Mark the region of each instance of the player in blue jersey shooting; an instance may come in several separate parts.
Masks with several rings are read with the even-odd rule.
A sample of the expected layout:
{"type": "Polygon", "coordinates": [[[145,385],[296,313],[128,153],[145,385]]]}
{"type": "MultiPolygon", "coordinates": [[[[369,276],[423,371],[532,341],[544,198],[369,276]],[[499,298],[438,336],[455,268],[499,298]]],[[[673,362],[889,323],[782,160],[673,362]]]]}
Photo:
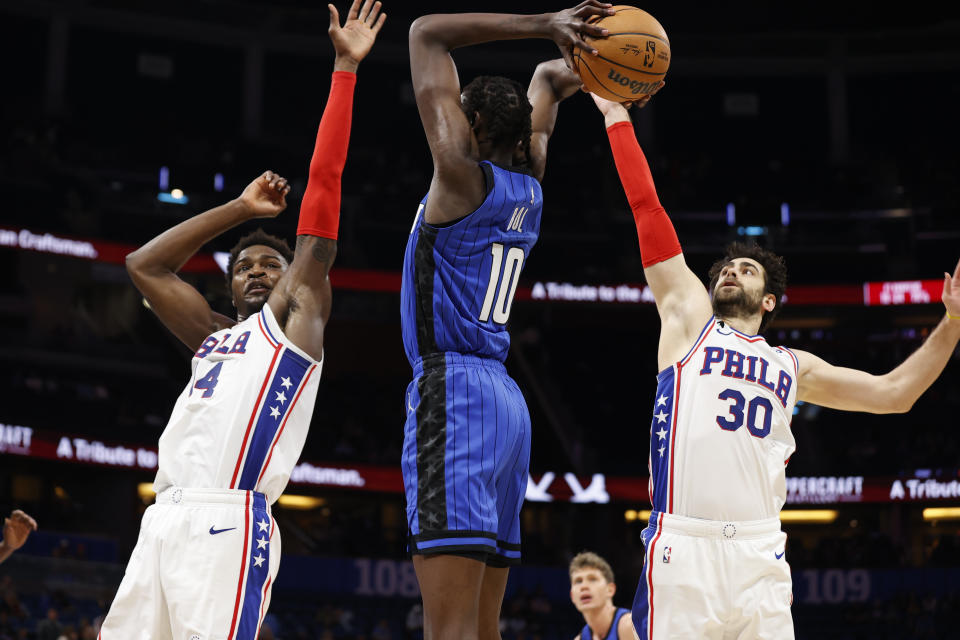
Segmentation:
{"type": "Polygon", "coordinates": [[[419,206],[405,252],[401,308],[404,348],[415,374],[406,394],[407,415],[402,458],[411,551],[423,599],[426,640],[499,639],[499,617],[510,564],[520,559],[519,513],[527,485],[531,423],[523,396],[503,366],[509,346],[507,323],[520,272],[538,236],[543,199],[539,182],[544,173],[547,143],[555,124],[558,102],[577,91],[581,81],[568,68],[574,46],[592,52],[582,36],[604,36],[604,30],[586,23],[590,17],[611,14],[610,5],[591,0],[566,11],[537,15],[461,14],[423,16],[412,24],[409,38],[412,79],[418,107],[435,166],[428,194],[419,206]],[[456,48],[490,41],[520,38],[553,39],[567,58],[538,65],[526,93],[517,81],[481,75],[462,89],[450,51],[456,48]]]}

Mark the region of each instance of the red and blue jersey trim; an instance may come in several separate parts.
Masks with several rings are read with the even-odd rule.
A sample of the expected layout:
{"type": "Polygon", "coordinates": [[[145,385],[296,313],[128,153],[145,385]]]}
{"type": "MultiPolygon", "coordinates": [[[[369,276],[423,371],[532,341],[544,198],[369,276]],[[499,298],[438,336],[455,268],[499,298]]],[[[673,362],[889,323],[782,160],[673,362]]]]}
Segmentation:
{"type": "Polygon", "coordinates": [[[698,349],[706,337],[716,324],[717,321],[715,316],[711,316],[711,317],[702,330],[694,344],[694,345],[688,352],[677,364],[679,366],[684,366],[698,349]]]}
{"type": "Polygon", "coordinates": [[[245,453],[241,472],[234,488],[244,490],[256,490],[268,456],[272,454],[275,445],[303,387],[303,383],[312,371],[313,367],[309,360],[286,348],[277,363],[269,385],[260,405],[255,411],[256,419],[252,432],[248,431],[250,443],[245,453]],[[288,392],[294,397],[287,397],[288,392]]]}
{"type": "Polygon", "coordinates": [[[273,540],[274,522],[268,510],[265,496],[261,493],[248,491],[245,512],[245,534],[239,579],[230,629],[227,636],[228,640],[256,640],[265,611],[265,604],[271,581],[270,572],[270,546],[273,540]]]}

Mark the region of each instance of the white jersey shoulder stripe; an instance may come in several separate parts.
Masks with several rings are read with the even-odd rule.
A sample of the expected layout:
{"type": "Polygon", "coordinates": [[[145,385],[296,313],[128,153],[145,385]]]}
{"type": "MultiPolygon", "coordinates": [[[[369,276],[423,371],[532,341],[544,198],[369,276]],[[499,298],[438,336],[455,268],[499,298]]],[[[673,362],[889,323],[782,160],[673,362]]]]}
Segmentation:
{"type": "Polygon", "coordinates": [[[688,352],[677,364],[681,366],[686,364],[712,329],[716,322],[716,316],[711,316],[711,317],[704,327],[696,341],[688,352]]]}
{"type": "Polygon", "coordinates": [[[797,375],[799,374],[799,362],[797,356],[788,348],[782,345],[781,344],[778,348],[788,353],[793,361],[795,369],[794,370],[797,375]]]}

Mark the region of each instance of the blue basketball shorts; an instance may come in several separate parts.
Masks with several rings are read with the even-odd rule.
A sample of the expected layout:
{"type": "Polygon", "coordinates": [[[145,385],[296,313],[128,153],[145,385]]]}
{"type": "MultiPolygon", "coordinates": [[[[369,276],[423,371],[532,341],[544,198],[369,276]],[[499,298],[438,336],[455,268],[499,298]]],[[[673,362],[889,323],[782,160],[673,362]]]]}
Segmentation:
{"type": "Polygon", "coordinates": [[[522,394],[500,361],[448,352],[415,361],[414,378],[407,389],[402,468],[406,498],[410,553],[415,554],[450,554],[481,558],[494,567],[514,564],[520,561],[520,530],[519,515],[527,487],[530,452],[530,416],[522,394]]]}

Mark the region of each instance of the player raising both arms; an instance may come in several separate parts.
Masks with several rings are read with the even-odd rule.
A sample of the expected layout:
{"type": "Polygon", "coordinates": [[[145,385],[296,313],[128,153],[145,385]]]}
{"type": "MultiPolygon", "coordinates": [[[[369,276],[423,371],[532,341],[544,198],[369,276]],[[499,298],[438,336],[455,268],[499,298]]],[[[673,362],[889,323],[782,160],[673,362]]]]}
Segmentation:
{"type": "Polygon", "coordinates": [[[660,371],[650,434],[651,520],[642,537],[646,548],[644,570],[633,606],[633,619],[640,638],[793,638],[790,571],[785,559],[786,535],[780,531],[779,513],[785,501],[785,465],[796,446],[790,427],[793,407],[798,400],[836,409],[877,413],[906,412],[941,373],[960,339],[960,264],[953,275],[945,274],[943,298],[947,314],[916,352],[885,376],[831,365],[813,354],[769,345],[760,334],[779,310],[787,279],[783,259],[762,248],[734,243],[711,268],[709,293],[685,262],[674,228],[658,199],[647,163],[635,137],[628,112],[622,105],[593,97],[603,115],[616,165],[636,222],[646,279],[654,295],[661,321],[658,357],[660,371]]]}
{"type": "Polygon", "coordinates": [[[411,552],[423,599],[426,640],[499,639],[499,617],[509,566],[520,559],[519,513],[528,479],[530,432],[529,416],[523,396],[503,366],[509,346],[507,323],[520,272],[538,236],[543,198],[539,181],[544,173],[547,144],[555,123],[558,102],[578,89],[580,80],[558,60],[538,65],[525,96],[520,84],[505,78],[480,76],[461,89],[451,49],[489,41],[522,38],[553,38],[568,60],[574,45],[589,50],[581,35],[603,35],[603,30],[585,23],[590,16],[611,14],[610,5],[591,1],[560,13],[536,15],[465,14],[422,16],[411,25],[409,40],[412,78],[418,108],[435,165],[428,195],[419,206],[404,257],[401,312],[404,347],[415,374],[406,394],[407,412],[402,459],[411,552]]]}
{"type": "Polygon", "coordinates": [[[331,291],[328,273],[336,252],[340,199],[340,177],[346,160],[357,66],[369,51],[385,19],[378,2],[354,0],[343,28],[335,8],[330,4],[330,34],[336,53],[331,89],[318,132],[299,218],[296,248],[292,253],[284,241],[259,231],[244,237],[230,255],[227,277],[238,320],[215,313],[200,294],[175,273],[209,240],[244,222],[259,217],[274,217],[284,210],[289,189],[285,179],[269,171],[252,182],[238,199],[182,222],[127,257],[129,275],[164,325],[194,352],[191,380],[179,397],[159,442],[159,468],[154,484],[158,501],[144,513],[139,539],[99,637],[108,640],[175,640],[197,639],[254,640],[269,605],[271,588],[279,567],[280,537],[269,507],[283,491],[304,444],[313,410],[323,356],[324,329],[330,313],[331,291]]]}
{"type": "Polygon", "coordinates": [[[613,603],[613,597],[616,591],[613,572],[608,562],[595,553],[586,551],[574,557],[569,566],[569,573],[571,585],[570,597],[574,605],[584,618],[585,625],[574,640],[635,640],[634,629],[629,610],[616,607],[613,603]]]}

